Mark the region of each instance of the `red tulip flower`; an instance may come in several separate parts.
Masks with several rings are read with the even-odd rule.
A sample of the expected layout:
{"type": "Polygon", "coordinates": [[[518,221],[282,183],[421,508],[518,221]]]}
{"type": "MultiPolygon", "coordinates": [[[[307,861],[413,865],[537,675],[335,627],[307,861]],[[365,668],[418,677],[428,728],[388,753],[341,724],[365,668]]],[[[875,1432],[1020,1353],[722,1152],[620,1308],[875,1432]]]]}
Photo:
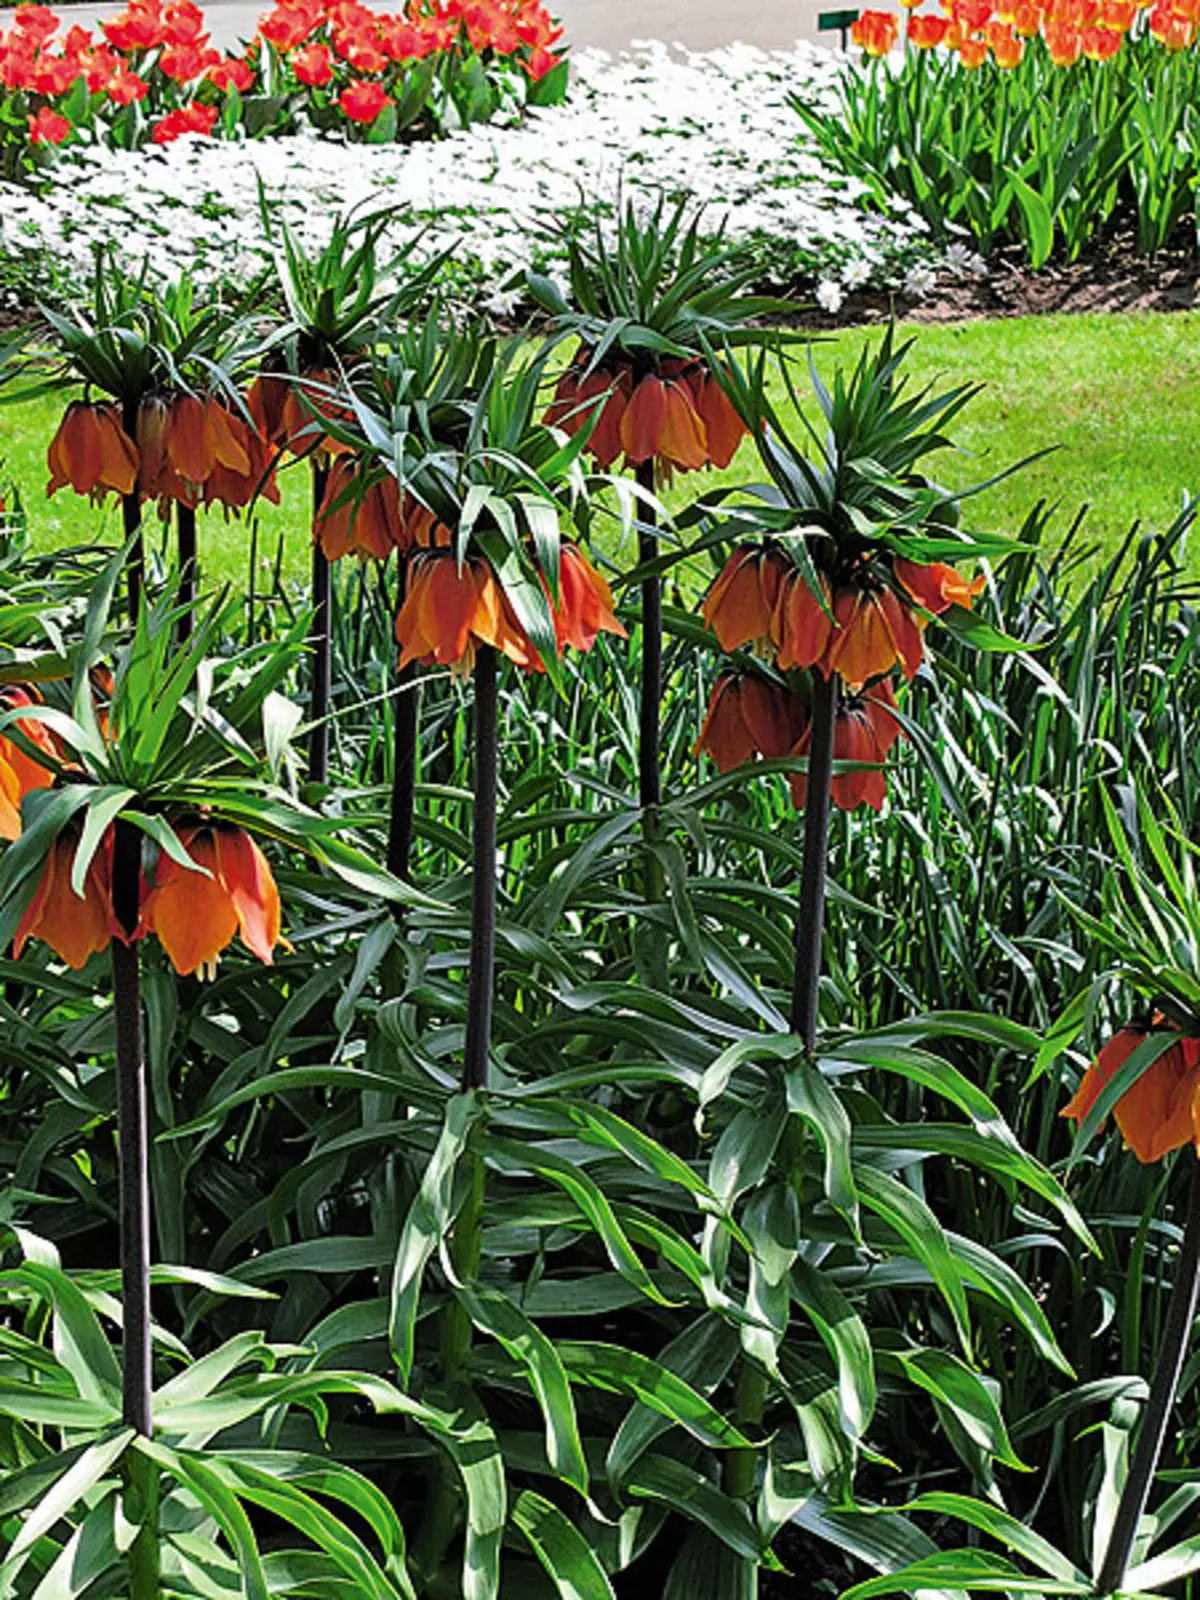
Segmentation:
{"type": "Polygon", "coordinates": [[[393,102],[379,83],[372,83],[355,80],[346,86],[339,96],[338,102],[343,112],[352,121],[363,125],[373,123],[386,107],[393,102]]]}

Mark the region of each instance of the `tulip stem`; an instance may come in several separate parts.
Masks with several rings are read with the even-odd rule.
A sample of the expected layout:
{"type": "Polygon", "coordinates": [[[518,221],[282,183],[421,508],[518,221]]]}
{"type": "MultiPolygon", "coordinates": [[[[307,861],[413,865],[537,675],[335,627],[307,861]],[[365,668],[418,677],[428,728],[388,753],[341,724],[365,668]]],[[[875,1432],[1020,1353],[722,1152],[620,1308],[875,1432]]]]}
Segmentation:
{"type": "Polygon", "coordinates": [[[815,671],[806,795],[804,847],[795,941],[795,961],[790,1025],[793,1031],[801,1036],[809,1053],[814,1050],[816,1041],[828,857],[834,735],[838,698],[838,678],[835,672],[826,677],[815,671]]]}
{"type": "MultiPolygon", "coordinates": [[[[136,624],[145,584],[145,560],[144,543],[141,531],[141,505],[140,482],[135,480],[132,492],[122,497],[123,531],[128,548],[127,565],[127,600],[130,623],[136,624]]],[[[138,417],[141,403],[140,398],[125,399],[122,410],[122,429],[130,440],[136,440],[138,417]]]]}
{"type": "Polygon", "coordinates": [[[182,609],[178,626],[178,637],[181,645],[185,645],[193,633],[197,577],[197,532],[195,508],[180,502],[177,508],[177,531],[179,578],[178,599],[182,609]]]}
{"type": "MultiPolygon", "coordinates": [[[[394,730],[393,771],[387,859],[387,868],[392,875],[406,883],[410,881],[415,804],[415,792],[420,709],[420,688],[417,663],[412,662],[399,669],[397,677],[397,693],[393,700],[394,730]]],[[[407,565],[402,562],[397,606],[404,601],[407,578],[407,565]]],[[[397,904],[394,908],[398,915],[402,908],[397,904]]]]}
{"type": "MultiPolygon", "coordinates": [[[[332,593],[330,564],[318,539],[314,539],[312,550],[311,597],[313,615],[309,639],[312,663],[309,713],[310,727],[307,778],[310,783],[325,784],[328,778],[329,727],[328,720],[332,671],[332,593]]],[[[314,522],[325,496],[329,470],[314,458],[312,465],[312,501],[314,522]]]]}
{"type": "Polygon", "coordinates": [[[466,1090],[487,1088],[493,1004],[496,903],[497,717],[497,661],[494,646],[480,646],[477,650],[474,671],[475,705],[475,790],[473,832],[473,895],[467,1021],[462,1087],[466,1090]]]}
{"type": "Polygon", "coordinates": [[[1183,1239],[1147,1404],[1139,1430],[1130,1471],[1119,1502],[1107,1551],[1096,1580],[1096,1594],[1110,1595],[1123,1587],[1132,1549],[1161,1456],[1183,1368],[1200,1290],[1200,1159],[1186,1155],[1180,1159],[1191,1162],[1191,1172],[1183,1239]]]}

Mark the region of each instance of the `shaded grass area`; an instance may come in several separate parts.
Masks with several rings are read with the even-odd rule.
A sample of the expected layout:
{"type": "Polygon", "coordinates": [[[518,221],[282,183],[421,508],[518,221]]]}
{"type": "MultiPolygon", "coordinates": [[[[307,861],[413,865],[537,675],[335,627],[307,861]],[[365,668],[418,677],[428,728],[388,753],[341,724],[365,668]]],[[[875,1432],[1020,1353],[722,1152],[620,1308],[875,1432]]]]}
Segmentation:
{"type": "MultiPolygon", "coordinates": [[[[1155,529],[1165,526],[1200,484],[1200,313],[1067,315],[901,328],[915,342],[909,366],[914,383],[954,386],[970,381],[985,387],[953,427],[957,448],[937,459],[942,482],[963,489],[1053,445],[1056,450],[968,503],[963,522],[986,531],[1016,532],[1033,502],[1042,498],[1062,504],[1062,530],[1081,505],[1088,505],[1089,540],[1110,553],[1136,519],[1155,529]]],[[[44,496],[46,448],[63,405],[60,397],[0,407],[0,480],[14,479],[31,514],[34,543],[42,550],[118,538],[119,526],[115,509],[95,510],[66,491],[47,502],[44,496]]],[[[298,465],[280,475],[281,505],[262,507],[258,516],[256,588],[268,585],[281,547],[284,575],[299,581],[308,569],[308,468],[298,465]]],[[[201,516],[200,542],[206,585],[248,585],[251,535],[246,525],[217,513],[201,516]]],[[[728,471],[679,478],[664,497],[674,510],[691,503],[708,487],[749,482],[763,475],[748,444],[728,471]]],[[[834,334],[813,350],[823,377],[882,336],[878,330],[853,329],[834,334]]],[[[809,385],[801,350],[797,378],[802,393],[809,385]]],[[[776,397],[787,408],[781,382],[776,397]]]]}

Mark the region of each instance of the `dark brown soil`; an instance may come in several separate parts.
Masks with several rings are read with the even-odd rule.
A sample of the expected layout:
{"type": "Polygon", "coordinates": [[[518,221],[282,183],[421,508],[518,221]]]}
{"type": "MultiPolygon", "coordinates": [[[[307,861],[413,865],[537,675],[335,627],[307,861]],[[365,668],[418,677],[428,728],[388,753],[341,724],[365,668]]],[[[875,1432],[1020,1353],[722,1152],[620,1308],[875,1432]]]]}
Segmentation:
{"type": "Polygon", "coordinates": [[[871,291],[851,294],[836,317],[816,311],[804,316],[804,324],[825,329],[885,321],[892,315],[914,322],[937,323],[1062,313],[1165,312],[1195,309],[1200,302],[1200,261],[1193,250],[1165,252],[1152,261],[1136,254],[1130,242],[1114,241],[1077,264],[1049,264],[1035,274],[1026,266],[1021,249],[1004,250],[992,258],[987,276],[941,272],[934,292],[920,299],[871,291]]]}

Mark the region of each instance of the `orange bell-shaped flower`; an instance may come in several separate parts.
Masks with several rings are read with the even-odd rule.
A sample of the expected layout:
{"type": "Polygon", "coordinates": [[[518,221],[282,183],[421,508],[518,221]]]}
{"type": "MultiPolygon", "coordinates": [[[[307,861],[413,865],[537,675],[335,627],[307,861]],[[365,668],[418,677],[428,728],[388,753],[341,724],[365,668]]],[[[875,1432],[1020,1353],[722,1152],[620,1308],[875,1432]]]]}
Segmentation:
{"type": "Polygon", "coordinates": [[[893,573],[900,584],[929,614],[940,615],[954,604],[970,610],[974,598],[983,591],[986,581],[982,574],[970,582],[954,567],[941,563],[924,565],[898,557],[893,562],[893,573]]]}
{"type": "Polygon", "coordinates": [[[98,497],[110,491],[123,496],[132,493],[137,480],[138,466],[137,447],[121,427],[121,419],[115,407],[78,401],[69,406],[48,449],[48,463],[51,475],[47,490],[48,497],[69,484],[78,494],[98,497]]]}
{"type": "Polygon", "coordinates": [[[510,604],[486,559],[470,555],[460,568],[453,551],[437,548],[417,554],[411,565],[407,592],[396,621],[396,638],[401,647],[400,667],[416,659],[425,665],[449,665],[459,677],[469,674],[473,667],[476,647],[480,644],[492,645],[517,665],[531,671],[542,670],[542,661],[517,621],[510,604]]]}
{"type": "MultiPolygon", "coordinates": [[[[859,762],[872,764],[853,771],[835,773],[831,782],[831,799],[841,810],[852,811],[864,803],[877,811],[882,809],[887,790],[883,763],[901,732],[894,714],[896,703],[890,680],[885,680],[872,686],[862,695],[849,696],[839,702],[834,727],[833,755],[835,762],[859,762]]],[[[798,809],[804,809],[807,790],[807,773],[795,773],[790,780],[793,802],[798,809]]],[[[811,732],[809,728],[798,742],[793,753],[804,758],[809,754],[811,732]]]]}
{"type": "Polygon", "coordinates": [[[828,648],[834,629],[831,595],[827,579],[818,578],[822,593],[820,599],[800,572],[793,571],[784,579],[771,620],[771,637],[777,651],[776,663],[781,670],[805,669],[818,664],[828,648]]]}
{"type": "Polygon", "coordinates": [[[848,587],[837,590],[834,597],[833,609],[836,626],[820,669],[827,675],[835,670],[851,688],[856,688],[900,665],[906,677],[911,680],[920,665],[923,655],[921,631],[917,618],[890,588],[870,588],[848,587]]]}
{"type": "MultiPolygon", "coordinates": [[[[1164,1052],[1118,1100],[1114,1109],[1115,1120],[1124,1140],[1140,1162],[1148,1164],[1200,1138],[1200,1039],[1182,1037],[1164,1052]]],[[[1060,1114],[1078,1122],[1086,1117],[1101,1093],[1147,1036],[1146,1030],[1128,1026],[1115,1033],[1088,1068],[1075,1095],[1060,1114]]]]}
{"type": "MultiPolygon", "coordinates": [[[[0,837],[12,841],[18,837],[22,829],[21,801],[33,790],[49,787],[54,782],[53,764],[59,760],[61,753],[53,735],[42,721],[22,718],[15,725],[29,741],[46,753],[52,765],[43,765],[6,735],[0,735],[0,837]]],[[[36,693],[23,686],[13,685],[0,691],[0,710],[7,711],[37,703],[36,693]]]]}
{"type": "Polygon", "coordinates": [[[747,437],[748,429],[715,376],[703,369],[693,380],[693,386],[697,391],[696,408],[703,426],[707,444],[707,459],[709,464],[722,470],[730,465],[743,438],[747,437]]]}
{"type": "Polygon", "coordinates": [[[746,546],[733,551],[705,599],[702,612],[705,623],[715,634],[723,650],[729,653],[751,643],[765,654],[773,648],[772,632],[774,619],[786,581],[790,578],[793,569],[782,553],[772,547],[746,546]]]}
{"type": "Polygon", "coordinates": [[[383,561],[395,550],[405,551],[411,543],[407,521],[402,517],[399,490],[396,480],[388,475],[372,483],[359,495],[352,487],[362,468],[353,457],[344,456],[335,460],[330,470],[324,496],[314,520],[313,533],[327,559],[336,560],[348,554],[383,561]]]}
{"type": "Polygon", "coordinates": [[[591,650],[600,632],[607,632],[622,638],[627,637],[626,630],[615,617],[612,592],[608,584],[577,546],[565,542],[560,548],[558,604],[554,604],[546,579],[542,576],[542,584],[553,610],[559,653],[568,645],[585,653],[591,650]]]}
{"type": "Polygon", "coordinates": [[[627,461],[635,466],[654,459],[681,470],[697,470],[708,463],[708,448],[705,427],[688,384],[673,378],[663,379],[651,374],[643,377],[636,387],[621,419],[620,435],[627,461]]]}
{"type": "Polygon", "coordinates": [[[175,828],[181,844],[203,873],[184,867],[165,854],[160,854],[154,882],[142,904],[139,933],[154,933],[180,976],[199,971],[203,977],[213,975],[220,956],[239,932],[245,947],[266,964],[272,964],[275,947],[280,943],[281,906],[278,891],[266,858],[255,840],[242,829],[229,824],[201,822],[175,828]]]}
{"type": "Polygon", "coordinates": [[[694,754],[708,753],[723,774],[756,756],[771,759],[787,756],[803,734],[808,709],[800,698],[789,693],[786,688],[753,674],[721,674],[714,686],[702,729],[694,747],[694,754]]]}
{"type": "Polygon", "coordinates": [[[71,885],[72,866],[82,831],[74,822],[61,831],[48,851],[40,880],[15,932],[13,953],[18,959],[31,936],[43,941],[75,971],[83,967],[91,955],[107,948],[114,933],[123,937],[115,921],[110,892],[112,837],[111,828],[89,863],[82,896],[76,894],[71,885]]]}
{"type": "Polygon", "coordinates": [[[603,368],[588,372],[579,366],[570,366],[560,377],[553,400],[546,412],[546,422],[559,427],[572,436],[587,424],[601,398],[607,395],[589,435],[587,449],[602,469],[608,469],[615,463],[622,451],[621,422],[632,392],[632,375],[627,366],[614,373],[603,368]]]}

